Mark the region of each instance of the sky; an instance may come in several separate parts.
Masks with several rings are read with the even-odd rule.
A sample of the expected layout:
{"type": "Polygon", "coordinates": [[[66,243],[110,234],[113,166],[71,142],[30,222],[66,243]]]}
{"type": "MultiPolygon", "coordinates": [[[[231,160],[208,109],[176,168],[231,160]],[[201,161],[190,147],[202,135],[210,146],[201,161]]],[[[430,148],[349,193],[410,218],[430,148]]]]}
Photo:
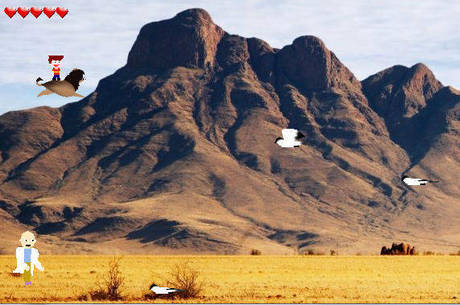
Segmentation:
{"type": "Polygon", "coordinates": [[[229,33],[247,37],[257,37],[266,41],[273,47],[280,48],[291,43],[297,37],[304,35],[314,35],[320,38],[360,80],[396,64],[410,66],[423,61],[443,84],[460,88],[460,0],[392,0],[380,1],[358,0],[323,0],[319,1],[301,0],[102,0],[95,1],[70,0],[2,0],[0,6],[0,113],[44,105],[55,107],[80,100],[52,95],[36,98],[41,89],[35,85],[35,79],[39,76],[46,80],[52,77],[47,59],[49,54],[64,54],[61,68],[63,77],[75,67],[85,70],[86,78],[78,92],[85,96],[94,91],[99,80],[113,73],[126,63],[127,57],[141,27],[147,23],[170,18],[185,9],[197,7],[207,10],[215,22],[229,33]],[[16,14],[11,20],[3,11],[5,7],[64,7],[70,11],[64,18],[54,15],[51,19],[42,14],[38,19],[29,14],[25,19],[16,14]]]}

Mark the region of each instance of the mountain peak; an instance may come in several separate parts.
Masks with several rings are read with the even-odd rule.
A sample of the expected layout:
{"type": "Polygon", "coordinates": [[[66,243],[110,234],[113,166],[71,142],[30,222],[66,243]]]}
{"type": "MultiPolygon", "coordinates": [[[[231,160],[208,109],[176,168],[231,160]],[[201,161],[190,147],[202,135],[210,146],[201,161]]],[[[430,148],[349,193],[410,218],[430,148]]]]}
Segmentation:
{"type": "Polygon", "coordinates": [[[428,100],[438,91],[444,86],[437,80],[432,72],[427,66],[422,63],[418,63],[409,68],[401,65],[396,65],[370,76],[362,81],[363,90],[374,110],[386,119],[390,129],[399,123],[402,118],[410,118],[426,106],[428,100]]]}
{"type": "Polygon", "coordinates": [[[326,53],[329,51],[326,47],[323,41],[319,38],[315,36],[311,35],[306,35],[296,38],[292,43],[294,46],[306,49],[310,48],[315,50],[320,53],[326,53]]]}
{"type": "Polygon", "coordinates": [[[429,71],[430,73],[431,71],[425,64],[420,62],[421,63],[418,63],[412,66],[411,69],[413,69],[417,71],[425,72],[429,71]]]}
{"type": "Polygon", "coordinates": [[[200,19],[209,22],[213,23],[212,19],[210,15],[206,10],[199,8],[191,8],[193,9],[188,9],[181,12],[177,14],[174,18],[190,18],[195,20],[199,20],[200,19]]]}
{"type": "Polygon", "coordinates": [[[446,89],[444,90],[448,90],[451,93],[453,94],[460,95],[460,91],[453,87],[449,85],[450,86],[443,87],[446,89]]]}
{"type": "Polygon", "coordinates": [[[203,68],[213,65],[218,44],[224,33],[222,29],[214,24],[209,14],[204,9],[190,9],[182,12],[170,19],[162,21],[149,23],[142,28],[129,54],[128,58],[127,67],[133,69],[169,69],[179,66],[183,66],[193,68],[203,68]]]}
{"type": "Polygon", "coordinates": [[[307,35],[296,38],[291,45],[286,46],[279,51],[279,67],[283,75],[287,77],[288,81],[298,86],[307,90],[323,90],[332,87],[351,87],[356,85],[360,87],[359,81],[354,76],[326,46],[322,40],[315,36],[307,35]]]}
{"type": "Polygon", "coordinates": [[[409,69],[410,73],[407,77],[407,84],[417,82],[413,85],[418,89],[422,89],[426,91],[429,88],[422,88],[428,86],[432,87],[430,92],[424,92],[431,97],[438,89],[442,88],[442,84],[436,79],[433,73],[425,64],[421,63],[417,63],[409,69]]]}

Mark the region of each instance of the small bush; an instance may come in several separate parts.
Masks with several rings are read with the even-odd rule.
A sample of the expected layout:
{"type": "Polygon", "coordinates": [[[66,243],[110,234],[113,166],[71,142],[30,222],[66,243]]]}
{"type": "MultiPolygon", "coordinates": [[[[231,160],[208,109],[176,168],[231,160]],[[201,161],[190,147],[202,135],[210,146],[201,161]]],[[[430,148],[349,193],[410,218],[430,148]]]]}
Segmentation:
{"type": "Polygon", "coordinates": [[[88,293],[80,296],[78,300],[109,300],[111,301],[122,300],[122,292],[124,285],[124,277],[120,270],[120,263],[121,257],[114,257],[109,263],[107,272],[102,280],[100,279],[95,283],[96,288],[88,293]]]}
{"type": "Polygon", "coordinates": [[[146,300],[152,300],[156,299],[157,296],[152,292],[148,292],[150,293],[145,293],[143,297],[145,301],[146,300]]]}
{"type": "Polygon", "coordinates": [[[326,253],[321,251],[316,251],[313,249],[308,249],[300,254],[305,255],[326,255],[326,253]]]}
{"type": "Polygon", "coordinates": [[[307,249],[305,253],[303,254],[308,255],[314,255],[315,253],[313,249],[307,249]]]}
{"type": "Polygon", "coordinates": [[[252,249],[250,253],[250,255],[261,255],[261,251],[257,249],[252,249]]]}
{"type": "Polygon", "coordinates": [[[109,298],[107,291],[102,288],[97,288],[89,293],[89,300],[108,300],[109,298]]]}
{"type": "Polygon", "coordinates": [[[435,252],[431,251],[425,251],[424,250],[423,255],[428,255],[426,256],[431,255],[435,255],[435,252]]]}
{"type": "Polygon", "coordinates": [[[114,257],[109,264],[109,268],[105,282],[106,289],[110,300],[116,300],[121,299],[121,291],[124,284],[124,277],[120,270],[120,264],[121,257],[114,257]]]}
{"type": "Polygon", "coordinates": [[[338,255],[336,251],[331,249],[330,251],[330,255],[333,256],[337,256],[338,255]]]}
{"type": "Polygon", "coordinates": [[[184,290],[178,296],[185,298],[193,298],[198,296],[202,292],[203,286],[203,282],[199,280],[200,272],[190,267],[187,262],[175,264],[169,273],[170,279],[167,281],[168,287],[184,290]]]}

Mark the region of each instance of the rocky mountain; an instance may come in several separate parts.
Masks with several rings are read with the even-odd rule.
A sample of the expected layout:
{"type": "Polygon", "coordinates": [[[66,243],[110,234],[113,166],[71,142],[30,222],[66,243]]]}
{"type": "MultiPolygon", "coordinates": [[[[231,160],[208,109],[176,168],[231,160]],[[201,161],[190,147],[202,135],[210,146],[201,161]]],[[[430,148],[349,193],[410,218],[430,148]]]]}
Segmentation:
{"type": "Polygon", "coordinates": [[[189,9],[170,19],[145,25],[141,30],[130,52],[125,66],[99,82],[95,92],[78,102],[56,108],[42,107],[0,115],[0,213],[5,230],[1,236],[3,252],[11,252],[21,231],[33,228],[39,235],[39,246],[49,253],[247,253],[253,247],[267,253],[285,254],[314,249],[321,251],[338,248],[340,253],[379,253],[381,246],[396,240],[409,242],[421,250],[452,251],[460,246],[460,191],[458,187],[460,159],[458,134],[460,130],[460,92],[442,85],[423,63],[411,67],[395,66],[359,81],[316,36],[302,36],[281,49],[275,49],[260,39],[231,35],[215,25],[207,12],[201,9],[189,9]],[[300,129],[306,136],[299,149],[282,149],[273,142],[286,127],[300,129]],[[442,182],[419,188],[409,188],[399,181],[403,174],[429,177],[442,182]]]}

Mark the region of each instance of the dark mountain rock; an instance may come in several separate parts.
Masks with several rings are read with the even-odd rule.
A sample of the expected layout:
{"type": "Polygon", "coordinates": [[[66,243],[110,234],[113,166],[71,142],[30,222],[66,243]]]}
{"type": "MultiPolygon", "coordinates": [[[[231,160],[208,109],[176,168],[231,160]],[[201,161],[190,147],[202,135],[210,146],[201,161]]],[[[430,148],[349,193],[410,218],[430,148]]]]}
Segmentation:
{"type": "Polygon", "coordinates": [[[431,71],[424,65],[420,63],[409,68],[404,66],[394,66],[369,77],[363,81],[363,91],[367,97],[372,108],[381,116],[385,119],[388,127],[391,131],[398,129],[405,119],[409,119],[425,107],[434,94],[442,88],[442,84],[436,79],[431,71]]]}
{"type": "Polygon", "coordinates": [[[173,68],[179,66],[184,66],[192,68],[205,68],[213,65],[218,44],[224,33],[222,29],[215,25],[207,12],[201,9],[191,9],[180,13],[173,18],[165,21],[155,22],[145,25],[141,30],[132,49],[129,53],[127,67],[134,69],[140,68],[157,69],[173,68]]]}
{"type": "Polygon", "coordinates": [[[360,83],[346,67],[342,65],[333,52],[329,51],[324,44],[319,38],[312,36],[303,36],[294,40],[292,44],[281,49],[278,54],[278,68],[281,75],[286,77],[292,84],[302,89],[309,90],[322,90],[333,87],[344,88],[355,86],[360,88],[360,83]]]}

